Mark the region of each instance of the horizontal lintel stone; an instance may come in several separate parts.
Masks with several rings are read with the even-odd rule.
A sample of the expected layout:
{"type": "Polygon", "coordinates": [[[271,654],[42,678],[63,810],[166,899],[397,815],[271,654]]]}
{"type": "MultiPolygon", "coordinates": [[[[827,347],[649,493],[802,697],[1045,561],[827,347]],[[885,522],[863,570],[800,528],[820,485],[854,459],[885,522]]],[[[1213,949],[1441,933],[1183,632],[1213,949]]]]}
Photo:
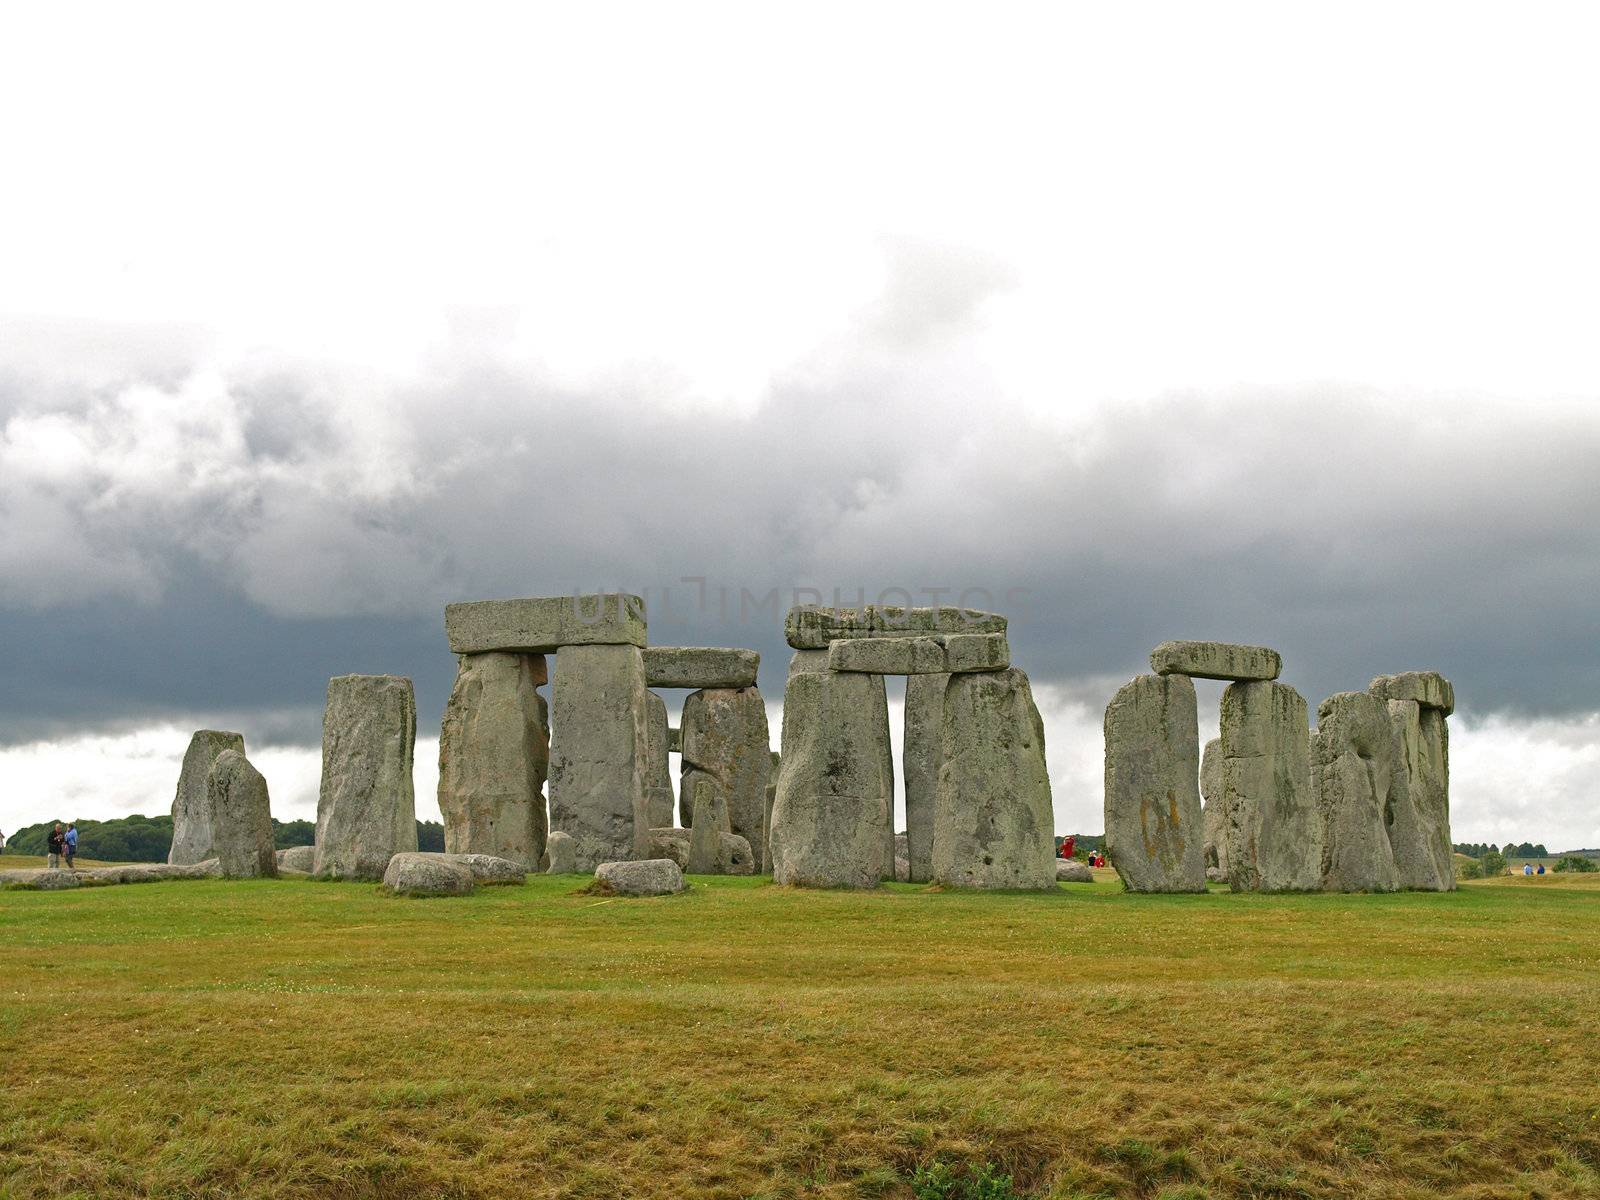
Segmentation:
{"type": "Polygon", "coordinates": [[[504,651],[528,653],[554,653],[564,646],[619,644],[645,647],[647,631],[644,601],[638,596],[613,593],[452,603],[446,607],[446,631],[451,651],[458,654],[504,651]]]}
{"type": "Polygon", "coordinates": [[[1424,707],[1439,709],[1447,715],[1452,714],[1455,706],[1453,685],[1437,671],[1409,671],[1390,675],[1381,675],[1371,680],[1368,691],[1386,700],[1416,701],[1424,707]]]}
{"type": "Polygon", "coordinates": [[[738,689],[755,686],[760,660],[759,652],[750,649],[711,647],[648,647],[642,650],[646,685],[652,687],[699,689],[710,688],[738,689]]]}
{"type": "Polygon", "coordinates": [[[1274,680],[1281,674],[1282,659],[1277,651],[1264,647],[1202,641],[1166,641],[1157,646],[1150,656],[1153,671],[1159,675],[1181,674],[1193,677],[1243,682],[1274,680]]]}
{"type": "Polygon", "coordinates": [[[838,639],[829,644],[828,667],[831,671],[892,675],[923,675],[999,671],[1009,668],[1009,645],[1005,634],[962,634],[947,636],[838,639]]]}
{"type": "Polygon", "coordinates": [[[862,608],[845,609],[802,606],[790,609],[785,622],[786,639],[791,647],[801,650],[825,650],[836,640],[928,637],[961,634],[994,634],[1007,632],[1007,619],[1002,615],[952,606],[916,607],[869,605],[862,608]]]}

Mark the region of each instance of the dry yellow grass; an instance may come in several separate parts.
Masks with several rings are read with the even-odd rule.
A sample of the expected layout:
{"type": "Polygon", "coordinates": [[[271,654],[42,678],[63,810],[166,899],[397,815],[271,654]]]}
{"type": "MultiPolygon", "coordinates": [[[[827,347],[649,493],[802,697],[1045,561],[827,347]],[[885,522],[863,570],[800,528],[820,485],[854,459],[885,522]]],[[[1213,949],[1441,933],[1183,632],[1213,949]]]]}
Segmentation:
{"type": "Polygon", "coordinates": [[[1043,896],[949,894],[898,885],[876,894],[799,893],[752,880],[703,880],[685,897],[639,901],[573,895],[583,880],[545,878],[456,900],[404,902],[366,886],[287,882],[175,882],[48,894],[0,893],[1,1196],[532,1197],[909,1197],[909,1172],[930,1160],[998,1164],[1026,1195],[1065,1197],[1592,1197],[1600,1193],[1600,882],[1549,876],[1488,881],[1449,895],[1126,897],[1109,881],[1043,896]]]}

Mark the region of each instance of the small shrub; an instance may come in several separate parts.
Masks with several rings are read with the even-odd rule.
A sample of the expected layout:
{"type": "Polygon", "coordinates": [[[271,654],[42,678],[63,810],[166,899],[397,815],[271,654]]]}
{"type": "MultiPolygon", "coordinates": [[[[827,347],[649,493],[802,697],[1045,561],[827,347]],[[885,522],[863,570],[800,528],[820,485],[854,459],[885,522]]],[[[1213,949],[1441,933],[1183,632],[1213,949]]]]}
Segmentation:
{"type": "Polygon", "coordinates": [[[1480,863],[1483,877],[1488,878],[1503,874],[1506,867],[1506,860],[1503,854],[1497,851],[1491,850],[1483,854],[1480,859],[1480,863]]]}
{"type": "Polygon", "coordinates": [[[929,1165],[917,1168],[911,1180],[912,1193],[917,1200],[1024,1200],[1014,1188],[1011,1176],[999,1174],[992,1164],[983,1164],[975,1168],[958,1169],[936,1160],[929,1165]]]}
{"type": "Polygon", "coordinates": [[[1578,855],[1564,855],[1553,865],[1553,871],[1582,873],[1600,871],[1600,863],[1589,857],[1578,855]]]}
{"type": "Polygon", "coordinates": [[[1474,860],[1462,861],[1458,860],[1456,866],[1456,876],[1458,880],[1482,879],[1485,875],[1481,862],[1474,860]]]}

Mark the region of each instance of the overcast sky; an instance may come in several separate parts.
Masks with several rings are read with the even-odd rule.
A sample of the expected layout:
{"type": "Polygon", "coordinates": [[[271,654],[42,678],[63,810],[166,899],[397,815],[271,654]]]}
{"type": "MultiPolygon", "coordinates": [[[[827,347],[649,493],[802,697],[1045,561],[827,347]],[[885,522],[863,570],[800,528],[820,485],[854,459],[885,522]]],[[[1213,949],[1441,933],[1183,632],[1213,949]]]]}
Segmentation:
{"type": "Polygon", "coordinates": [[[774,710],[785,673],[779,597],[955,599],[1001,608],[1045,714],[1059,829],[1099,831],[1102,707],[1165,637],[1271,644],[1309,704],[1394,669],[1439,668],[1456,682],[1451,778],[1456,839],[1600,846],[1600,157],[1595,154],[1597,20],[1586,5],[917,5],[392,6],[11,6],[0,21],[0,830],[48,818],[167,811],[190,729],[242,730],[283,818],[314,815],[325,679],[348,671],[405,673],[417,681],[419,814],[433,816],[437,727],[452,673],[441,609],[455,599],[625,588],[648,597],[653,642],[755,646],[774,710]]]}

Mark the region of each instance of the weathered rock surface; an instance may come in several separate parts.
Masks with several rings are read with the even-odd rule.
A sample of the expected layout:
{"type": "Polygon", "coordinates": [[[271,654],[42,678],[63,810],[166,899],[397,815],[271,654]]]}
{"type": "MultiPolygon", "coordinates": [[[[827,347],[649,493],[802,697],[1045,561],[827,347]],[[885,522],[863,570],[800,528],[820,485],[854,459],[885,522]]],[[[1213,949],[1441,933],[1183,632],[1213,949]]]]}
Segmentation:
{"type": "Polygon", "coordinates": [[[1094,880],[1093,870],[1085,863],[1077,860],[1056,859],[1056,882],[1085,883],[1093,884],[1094,880]]]}
{"type": "Polygon", "coordinates": [[[305,845],[276,850],[275,855],[277,868],[281,871],[287,870],[310,873],[315,870],[315,845],[305,845]]]}
{"type": "Polygon", "coordinates": [[[672,825],[676,801],[671,780],[669,752],[680,747],[672,747],[671,734],[679,731],[670,729],[665,699],[652,691],[646,691],[646,759],[644,768],[646,801],[646,808],[651,829],[672,825]]]}
{"type": "Polygon", "coordinates": [[[908,676],[1003,670],[1010,665],[1009,645],[1005,634],[963,634],[879,638],[839,639],[829,643],[828,666],[830,670],[908,676]]]}
{"type": "Polygon", "coordinates": [[[934,818],[944,707],[944,694],[949,681],[949,675],[919,675],[906,680],[902,758],[906,813],[909,882],[928,882],[932,877],[932,857],[934,818]]]}
{"type": "Polygon", "coordinates": [[[826,650],[833,640],[871,637],[917,637],[935,634],[993,634],[1006,632],[1007,620],[1001,615],[949,606],[908,608],[895,606],[869,605],[862,608],[833,608],[802,606],[791,609],[786,617],[785,630],[789,646],[801,650],[826,650]]]}
{"type": "Polygon", "coordinates": [[[418,897],[466,895],[474,888],[473,874],[466,865],[447,856],[430,853],[407,852],[395,854],[389,862],[383,876],[383,884],[397,895],[418,897]]]}
{"type": "Polygon", "coordinates": [[[645,771],[648,754],[647,694],[640,651],[633,645],[571,645],[557,655],[552,688],[552,739],[549,794],[551,828],[571,834],[577,871],[589,872],[602,862],[644,857],[648,852],[649,817],[645,771]]]}
{"type": "Polygon", "coordinates": [[[381,881],[392,855],[417,850],[413,773],[415,705],[411,680],[394,676],[349,675],[330,679],[324,718],[322,769],[316,839],[315,875],[326,878],[381,881]]]}
{"type": "Polygon", "coordinates": [[[695,775],[688,786],[692,787],[692,804],[693,822],[691,826],[689,860],[686,869],[689,873],[707,874],[717,872],[721,848],[721,834],[726,831],[730,832],[726,797],[719,782],[708,775],[695,775]]]}
{"type": "Polygon", "coordinates": [[[1213,870],[1220,872],[1222,880],[1227,878],[1227,824],[1221,774],[1221,743],[1219,738],[1207,741],[1202,752],[1200,774],[1200,788],[1203,806],[1204,853],[1208,882],[1213,870]]]}
{"type": "Polygon", "coordinates": [[[475,884],[483,886],[516,885],[525,885],[526,867],[521,862],[492,855],[472,853],[448,854],[441,856],[467,868],[475,884]]]}
{"type": "Polygon", "coordinates": [[[778,777],[782,757],[778,751],[772,751],[770,757],[770,766],[764,804],[764,816],[760,858],[763,872],[770,872],[771,859],[770,840],[772,813],[775,802],[778,777]]]}
{"type": "Polygon", "coordinates": [[[544,873],[555,874],[571,874],[578,873],[575,843],[570,835],[559,831],[553,831],[547,837],[546,848],[539,865],[539,870],[544,873]]]}
{"type": "Polygon", "coordinates": [[[827,672],[829,668],[829,649],[797,649],[791,657],[788,673],[791,677],[798,673],[814,673],[827,672]]]}
{"type": "Polygon", "coordinates": [[[81,886],[79,873],[69,870],[45,868],[21,868],[0,871],[0,885],[19,889],[44,891],[69,889],[81,886]]]}
{"type": "Polygon", "coordinates": [[[1200,641],[1166,641],[1155,648],[1150,658],[1153,671],[1159,675],[1182,674],[1194,677],[1222,680],[1243,681],[1274,680],[1280,675],[1282,667],[1281,656],[1274,650],[1264,647],[1200,641]]]}
{"type": "Polygon", "coordinates": [[[760,657],[757,651],[738,648],[704,647],[647,647],[642,651],[647,686],[693,689],[742,689],[756,686],[760,657]]]}
{"type": "Polygon", "coordinates": [[[648,642],[644,602],[640,597],[626,594],[591,595],[495,600],[449,604],[446,609],[446,633],[452,653],[465,654],[505,651],[518,653],[549,654],[570,646],[623,644],[642,648],[648,642]]]}
{"type": "Polygon", "coordinates": [[[718,831],[710,869],[700,872],[691,867],[691,845],[696,830],[673,827],[652,830],[650,857],[655,858],[670,858],[688,873],[697,873],[741,876],[755,873],[752,849],[744,837],[723,831],[718,831]]]}
{"type": "Polygon", "coordinates": [[[674,894],[684,891],[686,886],[680,867],[670,859],[647,859],[636,861],[602,863],[594,870],[595,879],[620,896],[654,896],[674,894]]]}
{"type": "Polygon", "coordinates": [[[1425,707],[1438,709],[1448,716],[1455,710],[1453,685],[1438,672],[1428,671],[1409,671],[1391,675],[1381,675],[1374,678],[1369,685],[1369,691],[1387,701],[1414,701],[1425,707]]]}
{"type": "Polygon", "coordinates": [[[990,674],[952,674],[944,695],[940,759],[936,790],[931,869],[933,881],[949,886],[996,889],[1046,889],[1055,887],[1053,816],[1042,725],[1026,674],[1015,668],[990,674]]]}
{"type": "Polygon", "coordinates": [[[1227,848],[1230,887],[1235,891],[1290,892],[1320,890],[1323,828],[1311,781],[1308,716],[1305,701],[1294,688],[1271,680],[1231,684],[1222,695],[1221,724],[1222,786],[1228,831],[1227,848]]]}
{"type": "Polygon", "coordinates": [[[1449,808],[1448,725],[1443,709],[1423,706],[1416,700],[1389,700],[1386,705],[1391,729],[1391,761],[1393,770],[1387,816],[1387,830],[1400,888],[1415,890],[1445,891],[1456,889],[1449,808]]]}
{"type": "Polygon", "coordinates": [[[443,818],[446,852],[465,854],[487,854],[527,865],[539,862],[548,828],[543,790],[549,763],[549,726],[546,702],[536,689],[547,682],[547,665],[543,655],[492,652],[460,656],[454,684],[443,715],[439,753],[438,804],[443,818]]]}
{"type": "Polygon", "coordinates": [[[1199,761],[1197,703],[1193,682],[1187,675],[1141,675],[1120,689],[1107,706],[1104,719],[1104,811],[1106,852],[1126,888],[1135,892],[1201,892],[1205,888],[1204,831],[1198,783],[1199,761]]]}
{"type": "Polygon", "coordinates": [[[82,870],[77,873],[81,878],[103,884],[129,884],[184,879],[222,878],[220,861],[214,858],[195,864],[131,864],[82,870]]]}
{"type": "Polygon", "coordinates": [[[1313,787],[1321,812],[1323,827],[1322,888],[1339,892],[1390,892],[1400,886],[1385,822],[1393,775],[1391,726],[1386,702],[1367,692],[1344,692],[1328,697],[1318,706],[1318,728],[1311,736],[1313,787]]]}
{"type": "MultiPolygon", "coordinates": [[[[690,694],[685,700],[680,725],[683,735],[681,783],[681,808],[684,826],[692,828],[699,822],[693,811],[696,786],[703,779],[715,782],[726,812],[728,830],[745,838],[754,851],[762,842],[767,786],[771,768],[770,738],[766,706],[757,688],[705,689],[690,694]]],[[[756,863],[757,871],[765,870],[764,848],[756,863]]]]}
{"type": "Polygon", "coordinates": [[[209,807],[211,812],[213,845],[222,874],[228,878],[277,877],[267,781],[239,750],[227,749],[217,756],[208,778],[209,807]]]}
{"type": "Polygon", "coordinates": [[[244,739],[239,733],[209,730],[201,730],[194,733],[185,755],[172,808],[173,836],[168,862],[175,865],[185,865],[204,861],[214,855],[209,802],[208,781],[212,765],[224,750],[234,750],[244,754],[244,739]]]}
{"type": "Polygon", "coordinates": [[[881,675],[801,671],[790,674],[783,707],[782,760],[771,821],[771,869],[775,883],[800,886],[871,888],[892,871],[892,824],[893,770],[885,689],[881,675]]]}

